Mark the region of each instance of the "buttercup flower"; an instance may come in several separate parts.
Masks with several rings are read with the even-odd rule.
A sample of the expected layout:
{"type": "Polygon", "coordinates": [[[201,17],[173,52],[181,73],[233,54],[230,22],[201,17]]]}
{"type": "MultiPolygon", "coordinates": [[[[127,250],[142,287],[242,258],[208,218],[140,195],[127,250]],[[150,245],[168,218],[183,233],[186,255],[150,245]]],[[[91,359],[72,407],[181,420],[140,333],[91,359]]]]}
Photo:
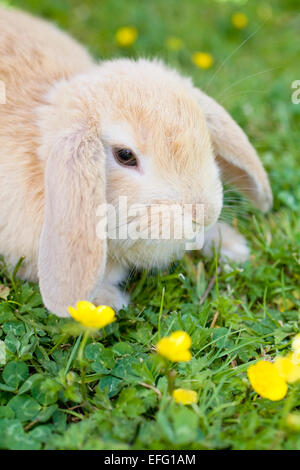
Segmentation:
{"type": "Polygon", "coordinates": [[[276,366],[272,363],[264,360],[261,360],[254,365],[251,365],[248,369],[248,376],[251,384],[255,391],[260,395],[265,398],[275,401],[282,399],[286,395],[287,391],[287,385],[285,379],[280,375],[276,366]]]}
{"type": "Polygon", "coordinates": [[[122,47],[127,47],[132,45],[136,40],[137,39],[138,33],[137,29],[133,26],[126,26],[128,27],[123,27],[117,30],[115,37],[117,44],[122,47]]]}
{"type": "Polygon", "coordinates": [[[195,52],[192,57],[192,60],[196,66],[203,69],[207,69],[211,67],[213,63],[213,58],[211,54],[204,52],[195,52]]]}
{"type": "Polygon", "coordinates": [[[90,328],[103,328],[116,320],[115,313],[113,309],[107,306],[95,306],[91,303],[87,301],[81,301],[77,303],[76,309],[71,306],[68,307],[68,310],[72,317],[83,325],[90,328]]]}
{"type": "Polygon", "coordinates": [[[277,370],[281,377],[289,383],[293,383],[300,379],[300,365],[295,361],[294,360],[294,355],[291,353],[286,356],[277,358],[274,362],[274,364],[277,370]]]}
{"type": "Polygon", "coordinates": [[[180,403],[186,405],[197,403],[197,394],[195,391],[184,389],[178,388],[180,389],[175,389],[172,394],[173,397],[176,403],[180,403]]]}
{"type": "Polygon", "coordinates": [[[168,359],[174,362],[185,362],[189,361],[192,357],[190,350],[191,344],[191,338],[186,332],[182,331],[176,331],[169,336],[163,338],[157,343],[156,348],[158,353],[168,359]]]}
{"type": "Polygon", "coordinates": [[[248,19],[246,15],[242,13],[238,12],[233,15],[231,19],[233,26],[238,29],[243,29],[247,26],[248,22],[248,19]]]}
{"type": "Polygon", "coordinates": [[[177,37],[173,36],[171,36],[167,38],[166,42],[166,46],[170,49],[176,51],[177,51],[183,48],[183,43],[181,39],[177,37]]]}

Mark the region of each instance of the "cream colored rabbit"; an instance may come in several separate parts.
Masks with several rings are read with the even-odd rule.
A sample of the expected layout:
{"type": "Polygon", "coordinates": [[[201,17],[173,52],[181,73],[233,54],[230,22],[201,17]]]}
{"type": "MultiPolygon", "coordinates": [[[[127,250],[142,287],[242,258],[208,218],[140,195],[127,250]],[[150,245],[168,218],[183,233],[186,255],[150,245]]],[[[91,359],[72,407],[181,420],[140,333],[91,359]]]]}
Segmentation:
{"type": "Polygon", "coordinates": [[[245,192],[256,206],[265,211],[271,207],[272,197],[268,179],[254,149],[243,132],[222,107],[195,87],[190,81],[157,61],[122,59],[95,63],[85,50],[71,38],[46,22],[17,11],[0,8],[0,78],[6,86],[6,104],[0,105],[0,252],[11,266],[15,265],[21,256],[25,257],[20,273],[23,278],[39,282],[44,303],[50,311],[62,316],[68,315],[67,307],[84,298],[119,308],[129,302],[118,286],[130,267],[146,268],[167,265],[169,261],[182,255],[185,240],[108,240],[97,235],[97,208],[106,201],[116,206],[120,196],[126,196],[129,204],[187,203],[204,205],[204,226],[211,227],[208,244],[221,238],[225,253],[236,259],[244,259],[249,254],[245,240],[228,226],[216,225],[222,206],[222,187],[219,170],[228,178],[237,182],[240,190],[245,192]]]}

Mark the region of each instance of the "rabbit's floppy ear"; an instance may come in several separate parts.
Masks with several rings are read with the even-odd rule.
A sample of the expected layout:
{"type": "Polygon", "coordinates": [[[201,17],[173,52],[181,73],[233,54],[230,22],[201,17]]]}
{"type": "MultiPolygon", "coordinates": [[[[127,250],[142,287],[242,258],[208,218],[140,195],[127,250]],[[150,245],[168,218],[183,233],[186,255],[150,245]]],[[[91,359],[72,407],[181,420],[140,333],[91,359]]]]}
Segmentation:
{"type": "Polygon", "coordinates": [[[201,91],[196,89],[197,97],[200,107],[206,118],[207,125],[210,133],[214,149],[224,180],[235,186],[245,195],[251,200],[254,206],[265,212],[269,210],[272,206],[273,199],[268,177],[258,156],[255,150],[242,130],[221,105],[201,91]]]}
{"type": "Polygon", "coordinates": [[[44,218],[40,241],[38,264],[39,283],[44,303],[49,310],[61,316],[68,316],[67,307],[81,300],[92,300],[93,291],[103,275],[106,262],[106,240],[98,238],[96,232],[96,210],[100,203],[105,203],[105,155],[99,134],[99,117],[87,92],[76,96],[77,90],[64,90],[56,96],[55,102],[43,108],[40,124],[43,140],[40,150],[40,157],[46,160],[45,171],[45,197],[44,218]]]}

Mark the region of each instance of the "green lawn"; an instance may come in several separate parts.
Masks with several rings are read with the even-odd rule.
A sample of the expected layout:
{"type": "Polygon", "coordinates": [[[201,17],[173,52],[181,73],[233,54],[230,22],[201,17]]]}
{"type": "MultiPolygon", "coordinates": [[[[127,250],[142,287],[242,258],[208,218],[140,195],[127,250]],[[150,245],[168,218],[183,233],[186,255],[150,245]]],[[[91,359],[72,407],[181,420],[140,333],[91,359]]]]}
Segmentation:
{"type": "Polygon", "coordinates": [[[103,59],[120,56],[158,56],[194,79],[195,83],[221,102],[248,133],[269,172],[275,200],[273,212],[263,217],[243,201],[238,207],[227,201],[223,216],[234,221],[249,241],[253,258],[242,267],[225,265],[204,302],[199,302],[218,267],[217,259],[208,262],[191,253],[168,270],[149,277],[145,272],[129,279],[127,287],[134,298],[130,307],[119,314],[117,322],[106,328],[105,336],[90,339],[85,350],[85,383],[81,383],[78,349],[79,341],[68,320],[50,315],[43,306],[37,286],[20,281],[1,264],[0,315],[0,448],[19,449],[300,449],[300,384],[291,385],[285,398],[277,403],[261,398],[250,387],[246,372],[249,365],[261,358],[271,358],[289,350],[292,338],[299,330],[300,286],[300,159],[299,142],[300,106],[291,102],[292,82],[300,79],[299,60],[300,9],[298,0],[275,1],[153,0],[17,0],[0,2],[18,6],[53,20],[85,44],[95,56],[103,59]],[[160,372],[160,363],[153,350],[160,331],[162,336],[182,328],[192,336],[193,360],[175,365],[177,386],[196,390],[199,404],[191,406],[176,405],[168,394],[166,377],[160,372]],[[139,32],[136,44],[121,50],[114,41],[117,28],[133,24],[139,32]],[[190,58],[195,51],[209,52],[215,60],[209,70],[198,69],[190,58]],[[248,26],[240,31],[231,25],[231,16],[238,11],[246,13],[248,26]],[[168,49],[165,42],[170,35],[183,40],[183,48],[178,51],[168,49]],[[88,399],[83,401],[84,388],[88,399]]]}

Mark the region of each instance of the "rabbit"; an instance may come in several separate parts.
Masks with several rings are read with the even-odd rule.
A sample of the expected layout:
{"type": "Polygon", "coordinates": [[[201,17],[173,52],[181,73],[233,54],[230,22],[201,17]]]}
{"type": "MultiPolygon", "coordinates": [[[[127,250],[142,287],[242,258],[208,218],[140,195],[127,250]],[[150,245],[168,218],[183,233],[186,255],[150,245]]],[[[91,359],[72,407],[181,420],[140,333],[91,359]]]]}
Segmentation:
{"type": "Polygon", "coordinates": [[[159,204],[166,200],[168,204],[204,204],[203,224],[208,236],[203,251],[208,254],[213,243],[221,243],[220,252],[238,261],[247,259],[249,252],[245,239],[230,227],[218,222],[223,203],[223,180],[232,182],[264,213],[272,207],[272,194],[268,178],[256,152],[243,131],[222,106],[193,85],[192,81],[156,59],[115,59],[97,63],[80,44],[52,24],[17,10],[0,7],[0,79],[6,88],[6,103],[0,105],[0,209],[1,213],[0,236],[0,251],[11,268],[24,256],[19,272],[21,279],[38,282],[44,304],[51,312],[59,316],[68,316],[68,306],[82,300],[109,305],[117,310],[129,304],[129,296],[118,288],[131,268],[148,269],[167,266],[171,261],[183,256],[186,240],[111,239],[97,236],[97,208],[105,203],[117,206],[119,196],[126,196],[129,204],[159,204]]]}

